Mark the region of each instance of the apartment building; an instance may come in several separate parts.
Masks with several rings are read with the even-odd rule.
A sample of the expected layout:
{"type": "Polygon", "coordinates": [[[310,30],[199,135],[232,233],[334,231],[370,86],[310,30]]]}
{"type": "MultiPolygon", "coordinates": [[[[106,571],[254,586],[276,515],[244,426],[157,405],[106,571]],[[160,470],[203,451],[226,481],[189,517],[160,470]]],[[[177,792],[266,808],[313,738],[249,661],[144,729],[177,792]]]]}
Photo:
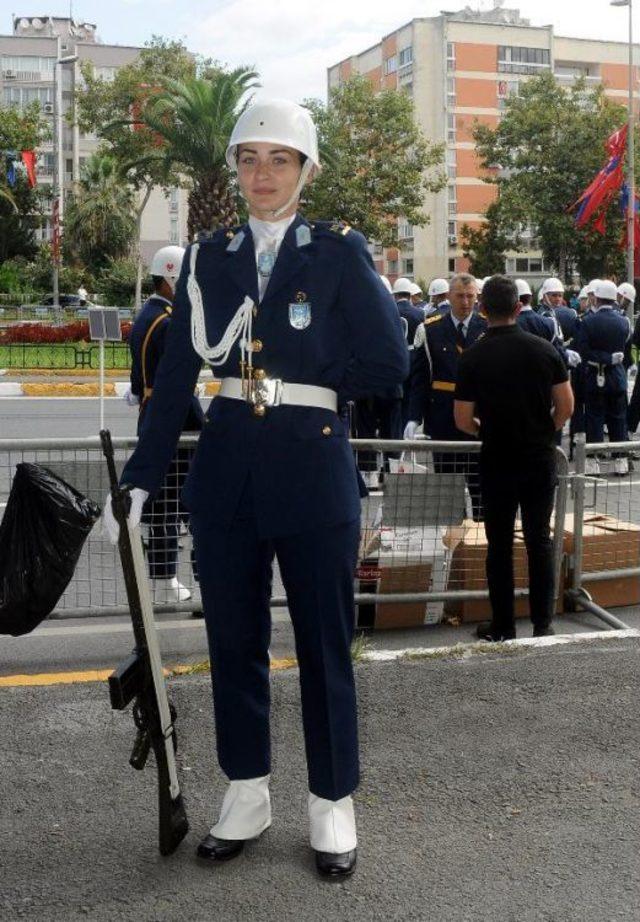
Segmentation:
{"type": "MultiPolygon", "coordinates": [[[[628,98],[628,45],[624,43],[555,36],[552,25],[534,26],[515,9],[503,9],[499,0],[493,10],[477,11],[468,8],[456,13],[443,12],[438,17],[414,19],[383,38],[378,44],[328,68],[329,90],[355,73],[366,75],[377,89],[390,88],[409,93],[414,100],[416,116],[427,138],[446,143],[447,186],[441,193],[428,195],[424,206],[432,221],[426,228],[411,227],[406,221],[399,221],[399,248],[373,252],[379,269],[393,278],[399,275],[428,279],[465,270],[468,264],[461,254],[460,237],[461,225],[480,226],[486,209],[496,195],[496,188],[484,181],[471,132],[476,120],[493,127],[497,125],[509,94],[517,93],[520,82],[549,69],[564,86],[583,75],[589,84],[603,83],[609,96],[626,105],[628,98]]],[[[530,247],[527,251],[507,254],[507,270],[536,283],[552,269],[545,266],[529,230],[530,247]]],[[[634,67],[634,82],[638,86],[638,68],[634,67]]]]}
{"type": "MultiPolygon", "coordinates": [[[[78,62],[58,66],[57,78],[61,81],[63,115],[61,136],[63,155],[62,183],[67,194],[79,179],[84,161],[98,148],[99,140],[95,134],[83,134],[76,124],[69,124],[66,116],[73,108],[74,93],[82,80],[80,66],[87,61],[92,62],[97,75],[106,80],[112,79],[119,68],[136,60],[141,49],[137,47],[102,44],[98,38],[96,24],[77,22],[70,18],[50,16],[17,17],[13,18],[12,35],[0,35],[0,99],[3,106],[23,107],[36,100],[40,103],[43,113],[51,122],[51,140],[38,150],[37,169],[38,182],[43,185],[53,185],[55,168],[55,128],[54,69],[57,59],[78,55],[78,62]]],[[[173,189],[168,197],[159,189],[154,189],[143,216],[142,233],[142,256],[147,262],[158,248],[169,243],[184,244],[187,238],[187,197],[183,189],[173,189]]],[[[53,232],[49,216],[39,235],[41,239],[50,239],[53,232]]]]}

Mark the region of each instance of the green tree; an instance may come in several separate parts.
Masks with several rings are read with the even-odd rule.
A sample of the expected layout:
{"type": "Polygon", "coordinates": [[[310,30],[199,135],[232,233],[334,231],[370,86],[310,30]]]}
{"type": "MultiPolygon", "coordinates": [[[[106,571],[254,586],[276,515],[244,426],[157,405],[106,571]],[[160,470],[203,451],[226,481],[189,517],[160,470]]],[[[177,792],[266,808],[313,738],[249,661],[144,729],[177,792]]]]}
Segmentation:
{"type": "Polygon", "coordinates": [[[497,203],[492,203],[487,209],[485,216],[486,220],[480,228],[472,228],[466,223],[462,225],[461,232],[463,255],[470,260],[469,271],[477,277],[484,277],[505,271],[505,255],[507,250],[512,248],[512,242],[504,230],[499,207],[497,203]]]}
{"type": "Polygon", "coordinates": [[[589,228],[576,229],[573,214],[567,211],[602,167],[606,159],[604,144],[609,135],[626,122],[626,109],[608,100],[601,85],[589,90],[581,79],[568,88],[558,85],[549,71],[520,84],[519,95],[508,98],[502,119],[495,129],[477,123],[473,132],[483,167],[494,170],[491,179],[499,188],[499,213],[495,216],[503,233],[516,238],[524,225],[533,224],[544,256],[563,278],[567,278],[572,266],[576,266],[583,277],[616,272],[624,258],[619,246],[623,217],[617,204],[612,204],[607,215],[607,233],[601,235],[589,228]]]}
{"type": "Polygon", "coordinates": [[[225,151],[235,122],[250,100],[251,91],[258,86],[256,72],[242,66],[230,72],[214,68],[206,76],[189,78],[182,81],[166,78],[162,82],[163,92],[150,98],[141,115],[142,121],[161,142],[156,159],[169,163],[187,177],[189,182],[188,215],[188,235],[192,240],[199,231],[208,231],[220,226],[237,223],[237,193],[234,179],[226,164],[225,151]]]}
{"type": "Polygon", "coordinates": [[[35,149],[49,136],[48,128],[38,103],[34,103],[22,111],[14,107],[0,107],[0,264],[6,260],[20,255],[32,258],[36,251],[35,230],[42,221],[43,198],[39,190],[30,188],[26,176],[19,170],[15,187],[10,187],[7,177],[8,154],[19,157],[20,151],[35,149]]]}
{"type": "Polygon", "coordinates": [[[68,204],[65,215],[65,249],[71,259],[84,264],[93,272],[100,270],[110,259],[129,255],[136,233],[132,191],[118,171],[115,159],[108,154],[98,152],[86,161],[77,192],[68,204]]]}
{"type": "Polygon", "coordinates": [[[367,238],[385,245],[397,244],[397,218],[403,218],[412,225],[423,226],[429,222],[429,217],[423,210],[426,195],[440,190],[446,181],[441,169],[444,153],[443,145],[429,142],[416,122],[413,103],[407,94],[393,90],[375,92],[368,78],[356,75],[331,91],[328,106],[316,100],[307,102],[316,122],[324,168],[306,191],[306,212],[310,218],[324,219],[339,218],[361,230],[367,238]]]}
{"type": "Polygon", "coordinates": [[[214,66],[211,61],[198,59],[190,53],[182,42],[168,40],[154,36],[134,62],[119,69],[111,81],[96,76],[93,66],[89,61],[82,64],[83,88],[76,93],[78,121],[82,130],[96,132],[118,164],[118,169],[135,193],[134,210],[136,225],[136,306],[140,305],[143,267],[140,243],[143,214],[154,187],[161,187],[165,192],[184,183],[184,179],[170,159],[161,155],[162,141],[141,119],[142,111],[152,97],[160,92],[163,81],[168,77],[177,80],[191,79],[200,71],[207,71],[214,66]]]}

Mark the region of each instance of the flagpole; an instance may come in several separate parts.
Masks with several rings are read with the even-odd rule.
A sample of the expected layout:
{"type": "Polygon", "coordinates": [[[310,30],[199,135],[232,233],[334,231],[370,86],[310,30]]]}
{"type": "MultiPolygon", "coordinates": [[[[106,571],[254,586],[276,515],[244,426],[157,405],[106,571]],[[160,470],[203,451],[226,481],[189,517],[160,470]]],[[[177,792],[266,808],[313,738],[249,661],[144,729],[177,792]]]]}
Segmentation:
{"type": "MultiPolygon", "coordinates": [[[[633,51],[632,0],[629,0],[629,72],[628,127],[628,179],[629,195],[627,221],[628,231],[628,242],[627,265],[628,282],[634,285],[635,277],[635,181],[634,118],[634,80],[633,51]]],[[[630,320],[633,320],[633,304],[629,300],[628,305],[628,311],[630,315],[630,320]]]]}

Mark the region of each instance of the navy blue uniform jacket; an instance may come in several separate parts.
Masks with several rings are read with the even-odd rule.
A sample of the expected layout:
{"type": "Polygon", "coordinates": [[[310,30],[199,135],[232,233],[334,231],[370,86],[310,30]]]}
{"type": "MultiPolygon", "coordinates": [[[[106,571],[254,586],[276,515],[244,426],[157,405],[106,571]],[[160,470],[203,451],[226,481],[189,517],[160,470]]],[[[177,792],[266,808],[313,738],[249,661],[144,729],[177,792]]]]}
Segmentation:
{"type": "MultiPolygon", "coordinates": [[[[132,360],[130,380],[132,393],[139,398],[140,406],[137,430],[140,434],[142,422],[151,398],[157,369],[165,347],[165,341],[172,311],[171,305],[163,298],[153,294],[142,307],[133,324],[129,339],[129,344],[132,360]]],[[[183,431],[199,431],[202,427],[204,415],[198,396],[193,395],[187,409],[185,419],[181,427],[183,431]]]]}
{"type": "Polygon", "coordinates": [[[598,390],[597,379],[598,367],[603,371],[605,380],[604,389],[606,393],[627,393],[627,376],[623,364],[612,365],[612,354],[616,352],[625,352],[625,347],[630,335],[630,324],[627,318],[612,307],[604,305],[596,311],[585,315],[578,328],[574,342],[574,346],[581,356],[583,364],[586,387],[588,391],[598,390]]]}
{"type": "MultiPolygon", "coordinates": [[[[408,355],[396,304],[377,275],[364,237],[356,231],[322,222],[311,225],[297,215],[286,233],[263,299],[259,304],[254,242],[248,224],[236,231],[220,231],[199,246],[196,274],[202,291],[208,342],[216,345],[247,294],[255,303],[252,334],[254,368],[263,368],[268,376],[286,381],[327,387],[338,391],[339,408],[348,400],[381,392],[402,382],[408,373],[408,355]],[[303,329],[295,329],[290,320],[290,306],[304,301],[310,305],[310,323],[303,329]]],[[[335,412],[318,408],[283,406],[267,409],[263,417],[256,416],[248,402],[218,397],[211,402],[182,497],[189,511],[225,528],[232,522],[247,479],[251,478],[258,532],[263,537],[274,537],[354,520],[360,516],[360,497],[356,470],[344,423],[335,412]]],[[[202,362],[192,345],[190,323],[191,306],[186,290],[191,250],[186,251],[164,352],[156,375],[154,395],[144,419],[139,445],[125,467],[121,481],[157,493],[173,452],[202,362]]],[[[224,364],[215,368],[216,377],[240,377],[240,349],[236,342],[224,364]]]]}
{"type": "MultiPolygon", "coordinates": [[[[417,333],[411,375],[409,411],[409,419],[424,423],[424,431],[435,440],[468,440],[469,436],[457,429],[454,422],[453,405],[458,363],[462,351],[456,341],[456,331],[450,310],[428,316],[417,333]]],[[[487,322],[475,311],[470,318],[466,334],[465,349],[473,345],[487,328],[487,322]]]]}

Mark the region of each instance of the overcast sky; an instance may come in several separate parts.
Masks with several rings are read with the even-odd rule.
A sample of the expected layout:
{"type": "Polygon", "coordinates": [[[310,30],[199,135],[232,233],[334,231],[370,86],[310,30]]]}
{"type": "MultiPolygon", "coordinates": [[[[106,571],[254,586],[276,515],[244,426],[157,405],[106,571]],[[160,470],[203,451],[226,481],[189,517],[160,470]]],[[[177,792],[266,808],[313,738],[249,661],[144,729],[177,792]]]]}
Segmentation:
{"type": "MultiPolygon", "coordinates": [[[[436,16],[442,9],[455,10],[465,8],[465,0],[458,4],[450,0],[322,0],[314,4],[304,0],[145,0],[73,0],[73,15],[76,20],[97,24],[99,37],[106,43],[142,45],[154,34],[182,39],[190,49],[233,66],[254,65],[260,74],[264,94],[284,96],[297,100],[312,97],[326,98],[326,68],[378,42],[381,37],[414,18],[436,16]]],[[[558,35],[628,41],[628,12],[626,8],[612,8],[607,0],[523,0],[519,3],[506,1],[505,6],[516,7],[536,26],[552,24],[558,35]]],[[[11,33],[10,5],[17,15],[69,15],[70,0],[28,0],[3,0],[0,33],[11,33]]],[[[493,0],[477,0],[468,4],[475,8],[488,9],[493,7],[493,0]]],[[[635,11],[634,34],[640,39],[640,19],[635,11]]]]}

